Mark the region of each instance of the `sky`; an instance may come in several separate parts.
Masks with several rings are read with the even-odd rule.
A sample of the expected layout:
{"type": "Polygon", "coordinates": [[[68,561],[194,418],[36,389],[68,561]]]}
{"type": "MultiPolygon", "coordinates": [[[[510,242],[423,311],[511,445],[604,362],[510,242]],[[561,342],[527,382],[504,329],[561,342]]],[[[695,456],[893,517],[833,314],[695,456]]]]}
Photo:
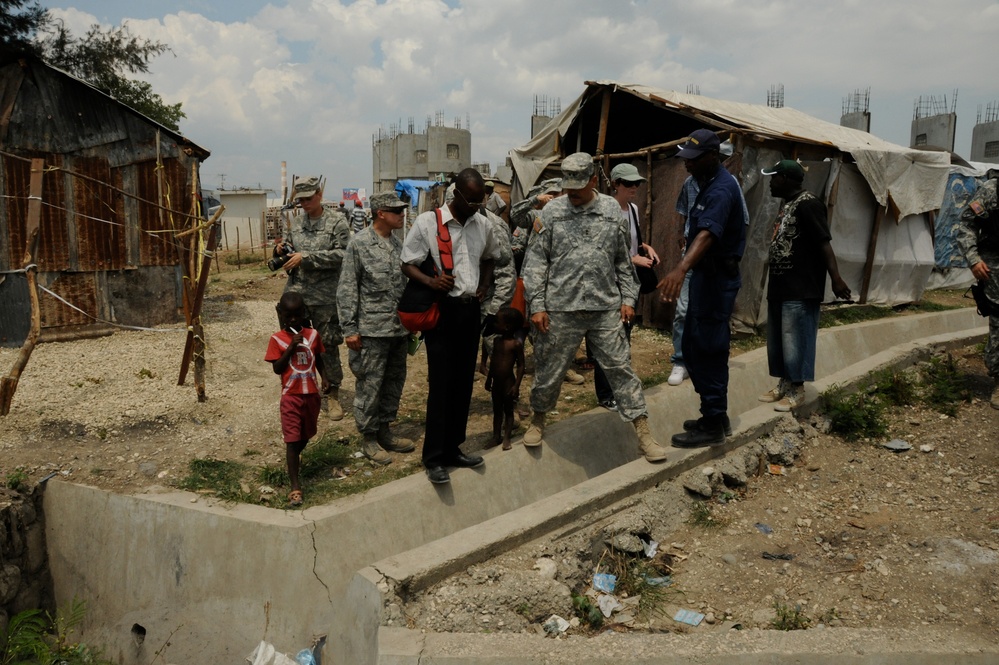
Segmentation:
{"type": "Polygon", "coordinates": [[[183,103],[181,133],[213,153],[200,170],[205,188],[264,187],[279,192],[282,160],[291,174],[323,174],[327,179],[326,200],[338,199],[342,187],[372,187],[372,136],[414,118],[417,129],[441,111],[448,126],[471,119],[472,162],[502,165],[509,150],[528,142],[535,95],[569,104],[584,91],[586,80],[610,80],[685,91],[693,84],[704,96],[763,105],[772,86],[784,86],[785,105],[838,124],[845,96],[870,87],[871,132],[887,140],[908,146],[915,99],[933,97],[951,107],[957,90],[957,153],[967,157],[978,110],[999,100],[999,78],[993,69],[999,49],[999,0],[645,0],[160,0],[154,3],[118,0],[41,0],[41,4],[80,36],[95,22],[109,28],[126,21],[133,34],[168,44],[172,51],[153,60],[145,78],[167,103],[183,103]]]}

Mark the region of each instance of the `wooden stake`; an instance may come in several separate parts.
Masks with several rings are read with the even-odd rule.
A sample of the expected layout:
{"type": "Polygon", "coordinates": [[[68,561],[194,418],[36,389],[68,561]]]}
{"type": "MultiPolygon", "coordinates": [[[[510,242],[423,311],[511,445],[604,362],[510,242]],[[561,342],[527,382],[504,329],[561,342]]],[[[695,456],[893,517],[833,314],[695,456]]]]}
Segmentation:
{"type": "Polygon", "coordinates": [[[31,308],[31,322],[28,335],[8,376],[0,379],[0,416],[5,416],[9,413],[11,404],[21,375],[36,345],[40,332],[40,306],[37,287],[37,267],[33,263],[33,258],[36,252],[39,238],[44,168],[44,159],[32,159],[26,229],[27,237],[22,265],[26,272],[31,308]]]}
{"type": "Polygon", "coordinates": [[[883,206],[878,206],[877,212],[872,225],[863,277],[859,302],[862,304],[867,304],[872,275],[878,237],[881,225],[887,211],[887,207],[883,206]]]}

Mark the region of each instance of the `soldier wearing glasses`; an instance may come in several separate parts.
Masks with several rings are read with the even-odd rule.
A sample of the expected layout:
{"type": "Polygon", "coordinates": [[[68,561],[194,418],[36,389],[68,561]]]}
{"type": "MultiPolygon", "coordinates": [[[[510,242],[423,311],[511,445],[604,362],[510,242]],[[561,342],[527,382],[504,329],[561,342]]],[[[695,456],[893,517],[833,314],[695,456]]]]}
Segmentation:
{"type": "Polygon", "coordinates": [[[454,265],[453,274],[426,275],[418,268],[430,254],[440,271],[436,211],[429,211],[418,216],[405,240],[401,256],[403,273],[411,280],[416,280],[442,293],[439,323],[434,329],[425,333],[428,369],[428,390],[422,459],[430,481],[435,484],[449,483],[448,467],[477,467],[483,464],[482,457],[462,454],[459,446],[465,441],[467,422],[475,374],[480,326],[480,304],[492,279],[494,260],[500,256],[489,221],[479,211],[485,200],[484,180],[477,171],[469,168],[458,173],[454,181],[454,198],[440,209],[443,224],[450,238],[454,265]]]}

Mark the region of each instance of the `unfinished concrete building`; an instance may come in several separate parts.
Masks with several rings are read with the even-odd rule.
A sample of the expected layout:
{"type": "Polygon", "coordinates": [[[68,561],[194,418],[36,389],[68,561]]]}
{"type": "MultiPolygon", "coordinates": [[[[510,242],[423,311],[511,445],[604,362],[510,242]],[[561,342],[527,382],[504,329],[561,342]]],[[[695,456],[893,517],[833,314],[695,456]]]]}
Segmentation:
{"type": "Polygon", "coordinates": [[[372,192],[392,191],[399,180],[444,180],[448,173],[455,173],[471,166],[471,135],[467,118],[463,129],[461,118],[456,118],[452,127],[445,126],[443,112],[438,111],[432,123],[429,115],[422,133],[416,133],[413,117],[409,119],[406,131],[402,131],[402,123],[392,125],[387,133],[380,129],[373,137],[372,153],[373,175],[372,192]]]}
{"type": "Polygon", "coordinates": [[[941,99],[934,96],[920,97],[914,102],[914,109],[911,129],[910,148],[933,148],[953,152],[955,143],[957,118],[956,111],[957,93],[955,89],[950,105],[948,106],[946,95],[941,99]]]}
{"type": "Polygon", "coordinates": [[[869,110],[870,98],[870,89],[869,87],[862,91],[858,89],[849,95],[843,98],[843,102],[842,113],[840,121],[841,126],[866,132],[870,132],[871,115],[869,110]]]}
{"type": "Polygon", "coordinates": [[[986,105],[984,115],[980,106],[975,126],[972,131],[972,139],[970,157],[972,161],[991,163],[999,163],[999,101],[993,101],[986,105]]]}

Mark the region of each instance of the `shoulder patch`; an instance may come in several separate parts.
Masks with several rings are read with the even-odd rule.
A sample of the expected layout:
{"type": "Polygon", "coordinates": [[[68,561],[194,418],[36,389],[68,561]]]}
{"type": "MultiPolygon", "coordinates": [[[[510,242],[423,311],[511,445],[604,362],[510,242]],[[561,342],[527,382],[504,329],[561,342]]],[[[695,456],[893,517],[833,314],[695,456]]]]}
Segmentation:
{"type": "Polygon", "coordinates": [[[541,233],[544,229],[542,222],[541,217],[536,217],[533,227],[533,233],[541,233]]]}

